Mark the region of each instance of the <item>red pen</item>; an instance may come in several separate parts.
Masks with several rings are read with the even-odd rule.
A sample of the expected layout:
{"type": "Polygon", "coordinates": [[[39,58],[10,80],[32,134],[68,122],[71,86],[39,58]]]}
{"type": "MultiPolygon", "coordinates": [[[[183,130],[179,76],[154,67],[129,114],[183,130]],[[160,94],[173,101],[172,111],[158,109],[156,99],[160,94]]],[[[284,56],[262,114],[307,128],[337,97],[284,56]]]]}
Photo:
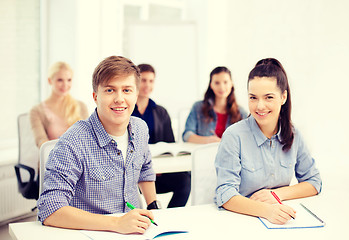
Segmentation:
{"type": "MultiPolygon", "coordinates": [[[[282,203],[280,199],[276,194],[275,192],[271,191],[271,193],[278,202],[279,204],[283,204],[282,203]]],[[[292,218],[293,220],[294,218],[294,217],[290,215],[292,218]]]]}

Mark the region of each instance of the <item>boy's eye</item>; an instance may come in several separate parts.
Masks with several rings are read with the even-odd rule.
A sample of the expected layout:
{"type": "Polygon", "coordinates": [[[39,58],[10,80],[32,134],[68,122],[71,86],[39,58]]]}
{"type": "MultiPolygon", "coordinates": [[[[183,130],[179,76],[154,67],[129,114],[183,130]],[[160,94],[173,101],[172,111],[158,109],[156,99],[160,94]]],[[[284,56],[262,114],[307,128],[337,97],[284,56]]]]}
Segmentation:
{"type": "Polygon", "coordinates": [[[132,91],[129,89],[124,89],[124,92],[128,93],[132,91]]]}
{"type": "Polygon", "coordinates": [[[107,94],[108,93],[112,93],[113,91],[113,89],[106,89],[107,94]]]}
{"type": "Polygon", "coordinates": [[[252,100],[255,100],[257,98],[253,96],[250,96],[251,101],[252,100]]]}

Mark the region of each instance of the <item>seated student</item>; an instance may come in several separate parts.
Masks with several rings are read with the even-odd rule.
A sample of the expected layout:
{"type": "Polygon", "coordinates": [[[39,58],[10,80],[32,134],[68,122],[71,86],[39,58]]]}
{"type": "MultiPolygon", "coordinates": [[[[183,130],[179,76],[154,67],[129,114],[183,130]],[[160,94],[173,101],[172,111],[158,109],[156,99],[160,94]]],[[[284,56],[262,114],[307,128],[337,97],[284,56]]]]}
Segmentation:
{"type": "Polygon", "coordinates": [[[259,61],[249,74],[248,81],[249,108],[251,116],[229,127],[223,135],[216,158],[215,164],[217,175],[216,201],[217,205],[231,211],[249,215],[262,217],[276,224],[283,224],[296,214],[290,206],[278,204],[270,190],[274,191],[281,200],[287,200],[315,195],[320,192],[322,184],[319,172],[315,165],[314,159],[310,155],[298,130],[293,127],[291,120],[291,98],[289,85],[285,70],[278,60],[272,58],[268,58],[259,61]],[[290,186],[291,179],[295,175],[299,183],[295,185],[290,186]]]}
{"type": "Polygon", "coordinates": [[[140,207],[138,186],[141,189],[149,209],[156,208],[155,175],[152,165],[148,142],[148,129],[146,123],[138,118],[131,117],[137,98],[140,78],[139,70],[129,59],[118,56],[112,56],[103,60],[96,68],[93,74],[93,98],[97,106],[95,110],[88,119],[79,121],[61,136],[55,147],[50,153],[44,178],[44,189],[38,201],[38,219],[45,225],[65,228],[112,231],[122,233],[144,233],[151,223],[149,218],[154,219],[151,211],[140,209],[131,210],[126,206],[127,201],[136,207],[140,207]],[[104,214],[120,213],[128,212],[120,217],[109,216],[104,214]]]}
{"type": "Polygon", "coordinates": [[[186,142],[200,143],[202,144],[215,142],[219,142],[223,133],[227,127],[234,123],[239,121],[242,119],[247,117],[247,115],[243,108],[239,107],[236,101],[235,96],[233,83],[231,77],[231,73],[229,69],[225,67],[215,67],[210,74],[210,78],[209,85],[204,97],[204,101],[199,101],[194,104],[187,119],[183,136],[183,140],[186,142]]]}
{"type": "MultiPolygon", "coordinates": [[[[148,124],[150,138],[149,139],[149,143],[153,144],[161,141],[166,142],[175,142],[171,124],[171,120],[165,108],[157,104],[149,97],[153,90],[155,78],[155,70],[150,64],[140,64],[139,67],[141,75],[141,80],[139,93],[137,103],[132,115],[143,119],[148,124]]],[[[168,208],[185,206],[189,197],[191,186],[191,180],[190,173],[186,172],[181,172],[177,173],[173,173],[157,174],[155,184],[157,193],[162,193],[173,192],[173,195],[168,205],[168,208]]]]}
{"type": "Polygon", "coordinates": [[[33,107],[30,113],[30,119],[36,143],[39,148],[44,142],[58,138],[71,126],[77,121],[88,117],[88,113],[86,105],[83,102],[73,99],[69,93],[72,85],[72,80],[73,72],[70,66],[64,62],[57,62],[51,66],[48,77],[48,81],[52,88],[51,96],[43,102],[33,107]]]}

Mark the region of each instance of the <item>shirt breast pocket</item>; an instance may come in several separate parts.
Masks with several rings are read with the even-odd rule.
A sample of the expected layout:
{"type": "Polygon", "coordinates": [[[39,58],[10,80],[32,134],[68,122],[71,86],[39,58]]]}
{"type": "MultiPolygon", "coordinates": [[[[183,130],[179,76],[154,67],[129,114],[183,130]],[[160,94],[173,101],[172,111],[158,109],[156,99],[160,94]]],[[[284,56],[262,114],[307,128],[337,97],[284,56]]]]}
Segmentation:
{"type": "Polygon", "coordinates": [[[293,169],[295,165],[295,161],[293,161],[289,159],[281,159],[280,161],[280,165],[285,168],[289,168],[293,169]]]}
{"type": "Polygon", "coordinates": [[[114,178],[116,174],[114,168],[109,166],[101,166],[97,167],[93,167],[89,169],[90,178],[99,181],[108,181],[114,178]]]}
{"type": "Polygon", "coordinates": [[[135,183],[138,183],[140,175],[140,174],[142,167],[142,162],[134,162],[132,163],[133,173],[134,178],[133,176],[133,178],[135,183]]]}
{"type": "Polygon", "coordinates": [[[243,169],[247,171],[250,173],[254,173],[262,169],[263,166],[261,162],[257,162],[247,161],[246,162],[242,162],[241,165],[242,169],[243,169]]]}

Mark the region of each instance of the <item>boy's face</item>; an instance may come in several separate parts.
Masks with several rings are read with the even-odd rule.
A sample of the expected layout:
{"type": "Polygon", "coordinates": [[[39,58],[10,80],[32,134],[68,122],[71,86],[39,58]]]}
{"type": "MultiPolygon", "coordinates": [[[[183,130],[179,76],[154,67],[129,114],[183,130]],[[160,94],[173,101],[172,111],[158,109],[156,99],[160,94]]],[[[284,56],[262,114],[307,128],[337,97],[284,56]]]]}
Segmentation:
{"type": "Polygon", "coordinates": [[[99,85],[97,91],[93,93],[93,97],[95,102],[97,106],[97,111],[100,120],[102,124],[108,133],[115,136],[120,136],[124,134],[129,123],[130,117],[133,111],[137,100],[138,94],[138,89],[137,89],[135,76],[133,74],[128,76],[118,76],[113,78],[108,82],[102,85],[99,85]]]}

